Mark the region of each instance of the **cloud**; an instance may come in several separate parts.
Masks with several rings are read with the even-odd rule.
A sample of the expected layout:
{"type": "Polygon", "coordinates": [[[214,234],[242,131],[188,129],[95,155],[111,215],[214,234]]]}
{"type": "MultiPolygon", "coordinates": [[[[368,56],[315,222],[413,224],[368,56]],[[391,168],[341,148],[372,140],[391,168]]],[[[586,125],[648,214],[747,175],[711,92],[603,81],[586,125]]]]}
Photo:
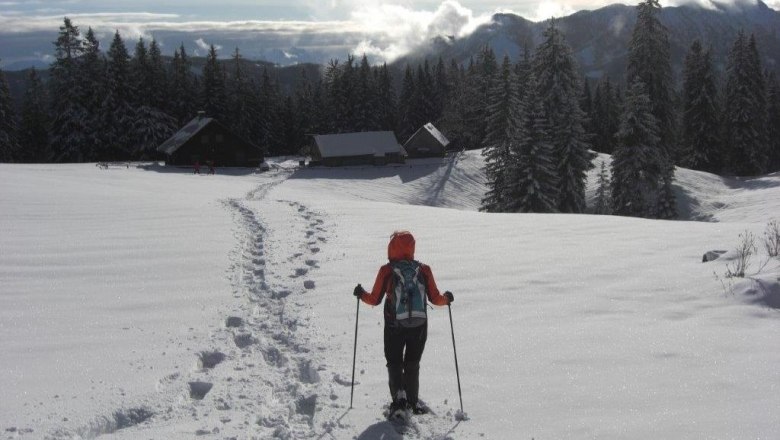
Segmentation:
{"type": "MultiPolygon", "coordinates": [[[[206,43],[204,39],[203,38],[199,38],[195,40],[194,41],[198,48],[199,48],[206,52],[209,52],[211,45],[211,44],[206,43]]],[[[222,45],[214,44],[214,47],[217,51],[222,49],[222,45]]]]}
{"type": "Polygon", "coordinates": [[[382,61],[391,61],[429,42],[437,36],[450,36],[461,37],[471,33],[480,25],[489,22],[492,14],[485,14],[475,17],[472,11],[454,0],[445,0],[434,11],[414,10],[404,6],[384,3],[362,4],[351,13],[351,21],[360,25],[368,36],[357,45],[354,51],[359,54],[364,53],[382,61]]]}

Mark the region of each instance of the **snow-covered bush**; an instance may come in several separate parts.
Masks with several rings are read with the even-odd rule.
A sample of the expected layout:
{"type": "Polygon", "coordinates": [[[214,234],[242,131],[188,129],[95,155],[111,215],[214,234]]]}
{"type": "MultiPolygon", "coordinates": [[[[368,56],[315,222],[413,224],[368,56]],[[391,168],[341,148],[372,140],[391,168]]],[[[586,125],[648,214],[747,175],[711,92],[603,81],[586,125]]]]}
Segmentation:
{"type": "Polygon", "coordinates": [[[767,224],[764,234],[764,245],[769,257],[777,258],[780,254],[780,223],[778,220],[774,219],[767,224]]]}
{"type": "Polygon", "coordinates": [[[726,278],[739,277],[741,278],[745,276],[745,272],[753,255],[757,252],[755,241],[755,235],[747,229],[745,232],[739,235],[739,242],[736,249],[736,255],[733,264],[728,264],[727,267],[726,278]]]}

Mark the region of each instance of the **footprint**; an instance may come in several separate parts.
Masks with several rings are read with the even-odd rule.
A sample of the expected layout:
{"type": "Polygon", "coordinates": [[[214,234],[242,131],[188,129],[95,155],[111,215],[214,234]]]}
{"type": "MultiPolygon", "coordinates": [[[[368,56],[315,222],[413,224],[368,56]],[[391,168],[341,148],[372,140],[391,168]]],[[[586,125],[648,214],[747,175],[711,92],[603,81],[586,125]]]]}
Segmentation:
{"type": "Polygon", "coordinates": [[[315,268],[319,267],[318,265],[318,261],[316,260],[308,259],[310,260],[306,260],[305,263],[307,266],[315,268]]]}
{"type": "Polygon", "coordinates": [[[312,253],[316,253],[320,252],[320,248],[318,247],[311,247],[310,250],[312,253]]]}
{"type": "Polygon", "coordinates": [[[238,348],[245,348],[255,343],[256,342],[254,338],[251,334],[245,333],[241,333],[234,336],[234,342],[238,348]]]}
{"type": "Polygon", "coordinates": [[[310,290],[315,288],[315,282],[312,280],[308,280],[304,281],[304,286],[305,288],[310,290]]]}
{"type": "Polygon", "coordinates": [[[305,275],[307,272],[308,274],[308,268],[296,268],[295,270],[295,274],[290,276],[290,278],[296,278],[305,275]]]}
{"type": "Polygon", "coordinates": [[[188,382],[189,387],[190,391],[190,398],[197,400],[202,400],[208,393],[212,388],[214,384],[207,382],[194,381],[196,382],[188,382]]]}
{"type": "Polygon", "coordinates": [[[198,354],[198,363],[199,369],[211,369],[223,361],[226,357],[224,354],[218,351],[203,351],[198,354]]]}
{"type": "Polygon", "coordinates": [[[226,327],[231,328],[233,328],[242,327],[244,323],[242,318],[233,316],[231,316],[226,319],[226,327]]]}

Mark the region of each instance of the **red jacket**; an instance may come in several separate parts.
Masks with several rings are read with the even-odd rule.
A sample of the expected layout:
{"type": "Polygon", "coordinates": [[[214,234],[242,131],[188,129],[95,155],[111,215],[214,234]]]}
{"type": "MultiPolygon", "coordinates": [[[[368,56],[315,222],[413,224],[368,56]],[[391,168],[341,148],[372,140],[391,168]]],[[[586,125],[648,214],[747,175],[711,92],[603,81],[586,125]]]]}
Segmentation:
{"type": "MultiPolygon", "coordinates": [[[[393,293],[394,289],[393,282],[393,272],[391,264],[389,263],[384,265],[380,268],[371,292],[366,295],[362,295],[361,298],[366,304],[372,305],[376,305],[380,304],[384,295],[387,294],[389,303],[393,301],[393,293]]],[[[388,245],[388,258],[390,262],[402,260],[414,260],[415,240],[411,233],[405,231],[394,233],[388,245]]],[[[425,281],[428,299],[431,303],[441,306],[448,304],[448,300],[440,293],[436,284],[431,270],[429,266],[421,263],[421,273],[425,281]]],[[[387,316],[389,312],[385,311],[386,318],[395,319],[391,316],[387,316]]]]}

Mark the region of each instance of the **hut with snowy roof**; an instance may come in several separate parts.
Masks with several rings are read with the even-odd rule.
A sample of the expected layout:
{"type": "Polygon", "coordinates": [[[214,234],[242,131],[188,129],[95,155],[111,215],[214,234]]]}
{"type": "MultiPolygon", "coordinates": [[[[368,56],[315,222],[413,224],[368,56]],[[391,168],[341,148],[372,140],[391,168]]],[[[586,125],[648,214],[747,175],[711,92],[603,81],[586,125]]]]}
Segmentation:
{"type": "Polygon", "coordinates": [[[449,144],[449,140],[431,123],[427,123],[412,135],[403,146],[410,158],[427,157],[441,157],[445,155],[447,145],[449,144]]]}
{"type": "Polygon", "coordinates": [[[364,165],[383,165],[393,163],[404,163],[406,153],[392,131],[375,131],[371,132],[360,132],[320,135],[313,135],[314,144],[312,150],[312,165],[337,166],[364,165]]]}
{"type": "Polygon", "coordinates": [[[264,161],[262,151],[256,146],[232,132],[224,125],[214,118],[206,117],[203,112],[199,112],[197,116],[157,148],[157,151],[164,154],[168,165],[189,166],[198,162],[202,164],[213,162],[215,166],[255,167],[264,161]]]}

